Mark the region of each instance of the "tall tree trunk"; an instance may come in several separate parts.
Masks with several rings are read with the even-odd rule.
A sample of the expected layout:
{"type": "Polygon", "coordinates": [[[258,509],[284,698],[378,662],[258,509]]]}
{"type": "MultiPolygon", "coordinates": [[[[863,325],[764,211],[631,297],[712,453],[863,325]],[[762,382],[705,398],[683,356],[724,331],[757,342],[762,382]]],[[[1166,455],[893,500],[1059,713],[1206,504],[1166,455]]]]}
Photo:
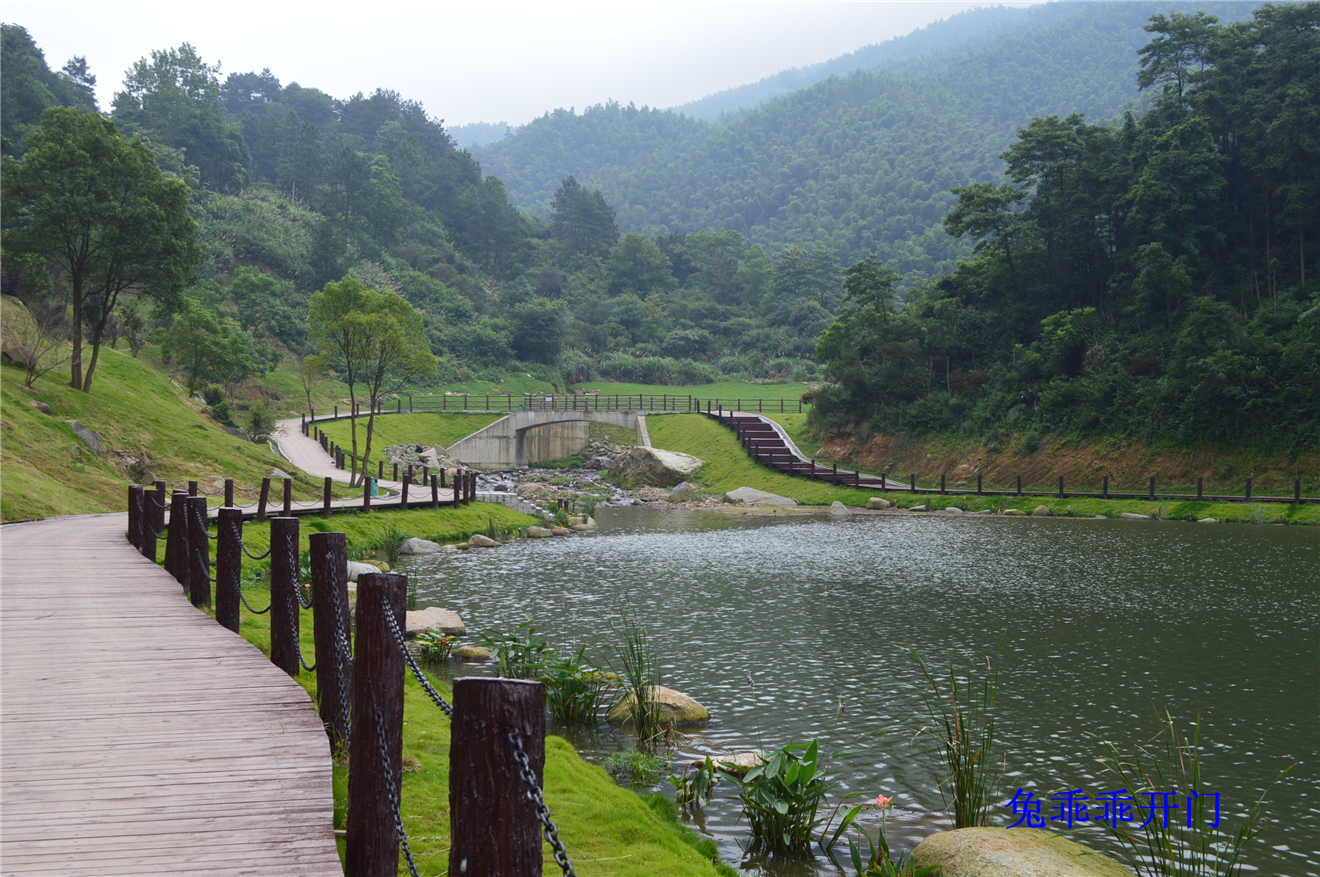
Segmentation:
{"type": "MultiPolygon", "coordinates": [[[[352,451],[353,459],[357,460],[358,441],[357,437],[356,424],[357,418],[355,396],[352,383],[350,383],[350,419],[352,451]]],[[[354,466],[350,468],[350,486],[357,486],[360,482],[357,469],[354,466]]]]}
{"type": "Polygon", "coordinates": [[[118,293],[114,293],[107,300],[101,311],[101,315],[92,331],[92,356],[83,381],[82,391],[89,394],[93,376],[99,356],[99,351],[107,324],[114,307],[117,303],[118,293]]]}
{"type": "Polygon", "coordinates": [[[82,299],[83,279],[80,270],[76,267],[71,270],[72,302],[72,314],[71,341],[72,345],[70,386],[77,390],[82,390],[82,360],[81,356],[82,342],[82,299]]]}
{"type": "Polygon", "coordinates": [[[374,421],[376,406],[376,401],[373,396],[369,402],[371,410],[369,414],[366,435],[366,442],[361,462],[361,472],[363,484],[369,475],[369,457],[371,448],[374,429],[374,421]]]}

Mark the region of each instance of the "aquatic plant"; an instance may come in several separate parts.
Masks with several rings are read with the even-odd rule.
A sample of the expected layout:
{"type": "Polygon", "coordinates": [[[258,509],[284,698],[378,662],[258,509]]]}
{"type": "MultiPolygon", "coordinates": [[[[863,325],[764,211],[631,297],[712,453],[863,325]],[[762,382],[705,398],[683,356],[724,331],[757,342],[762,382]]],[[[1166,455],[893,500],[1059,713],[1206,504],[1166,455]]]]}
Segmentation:
{"type": "Polygon", "coordinates": [[[1155,714],[1162,727],[1153,746],[1137,746],[1131,758],[1121,755],[1115,743],[1101,741],[1107,754],[1099,760],[1130,794],[1133,819],[1106,821],[1106,829],[1130,852],[1130,864],[1140,877],[1238,877],[1246,867],[1241,858],[1246,847],[1264,829],[1263,801],[1270,788],[1292,769],[1292,765],[1277,775],[1230,831],[1226,816],[1221,817],[1218,793],[1208,793],[1202,772],[1200,734],[1202,720],[1197,715],[1191,738],[1181,736],[1172,715],[1166,711],[1163,718],[1155,714]],[[1169,818],[1162,802],[1171,791],[1186,792],[1185,817],[1169,818]]]}
{"type": "Polygon", "coordinates": [[[554,653],[544,637],[536,631],[533,618],[529,616],[517,626],[522,635],[515,631],[493,631],[482,634],[483,641],[499,665],[499,675],[506,678],[529,679],[541,679],[544,675],[546,663],[554,653]]]}
{"type": "Polygon", "coordinates": [[[699,766],[687,765],[682,775],[670,775],[669,780],[675,789],[675,801],[680,806],[698,808],[709,801],[719,780],[716,767],[710,756],[706,756],[704,763],[699,766]]]}
{"type": "MultiPolygon", "coordinates": [[[[893,796],[878,795],[874,800],[874,805],[881,810],[881,822],[877,840],[873,841],[868,833],[862,832],[868,846],[868,853],[864,860],[860,846],[850,839],[849,844],[850,858],[857,877],[919,877],[938,874],[942,866],[936,865],[917,868],[913,860],[900,856],[896,861],[892,856],[887,839],[887,813],[892,806],[893,796]]],[[[856,805],[850,813],[854,818],[867,804],[856,805]]],[[[841,829],[846,827],[852,819],[846,819],[841,829]]]]}
{"type": "Polygon", "coordinates": [[[422,658],[429,661],[440,662],[448,659],[452,651],[456,637],[431,630],[427,630],[417,635],[415,640],[422,658]]]}
{"type": "Polygon", "coordinates": [[[608,773],[618,782],[628,782],[641,785],[653,783],[658,778],[662,763],[659,757],[652,753],[637,749],[629,749],[613,753],[606,758],[605,767],[608,773]]]}
{"type": "Polygon", "coordinates": [[[802,852],[809,848],[812,837],[822,820],[818,816],[819,808],[834,784],[827,781],[819,763],[817,741],[807,743],[790,744],[775,752],[766,763],[751,768],[741,781],[742,816],[747,819],[752,830],[753,845],[763,847],[772,852],[802,852]]]}
{"type": "MultiPolygon", "coordinates": [[[[997,657],[986,656],[986,672],[978,685],[971,670],[961,680],[955,668],[952,652],[946,653],[947,678],[935,676],[915,650],[909,649],[916,659],[929,687],[922,696],[931,724],[920,729],[919,734],[933,734],[935,741],[933,760],[945,775],[938,784],[946,807],[951,803],[956,828],[984,826],[1003,769],[1002,760],[997,769],[994,763],[994,704],[998,689],[999,670],[997,657]]],[[[997,654],[1002,654],[1007,635],[1001,640],[997,654]]]]}
{"type": "Polygon", "coordinates": [[[1265,505],[1258,503],[1251,503],[1248,507],[1251,524],[1264,524],[1267,511],[1265,505]]]}
{"type": "Polygon", "coordinates": [[[585,658],[585,646],[579,646],[578,651],[561,658],[552,658],[546,661],[542,677],[546,690],[547,703],[551,716],[558,721],[568,724],[596,725],[606,694],[607,682],[599,668],[585,658]]]}
{"type": "Polygon", "coordinates": [[[657,659],[645,628],[635,614],[626,608],[621,608],[619,623],[611,626],[617,638],[615,649],[620,664],[631,721],[638,736],[639,746],[646,748],[655,744],[664,734],[655,693],[659,685],[657,659]]]}

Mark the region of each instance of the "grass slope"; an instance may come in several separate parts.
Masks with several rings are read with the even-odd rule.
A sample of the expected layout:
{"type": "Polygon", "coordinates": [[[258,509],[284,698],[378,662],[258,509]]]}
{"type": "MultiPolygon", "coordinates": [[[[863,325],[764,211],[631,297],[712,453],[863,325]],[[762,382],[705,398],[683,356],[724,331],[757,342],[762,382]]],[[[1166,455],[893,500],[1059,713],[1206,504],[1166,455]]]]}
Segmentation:
{"type": "MultiPolygon", "coordinates": [[[[655,447],[692,454],[706,461],[695,480],[712,491],[726,492],[744,485],[790,497],[808,505],[825,505],[837,500],[849,506],[864,506],[870,496],[883,494],[874,491],[835,486],[781,474],[750,460],[731,430],[701,415],[671,415],[648,417],[648,429],[655,447]]],[[[1091,516],[1099,515],[1116,516],[1127,511],[1168,520],[1184,520],[1211,517],[1221,521],[1271,523],[1320,524],[1320,503],[1297,505],[1277,503],[1220,503],[1185,501],[1164,501],[995,497],[916,495],[890,491],[883,496],[902,509],[924,504],[933,511],[955,506],[968,511],[1014,509],[1030,511],[1043,504],[1056,515],[1091,516]]],[[[791,420],[785,429],[798,441],[795,431],[803,428],[805,421],[791,420]]],[[[933,486],[920,480],[918,486],[933,486]]],[[[811,454],[808,444],[801,448],[811,454]]]]}
{"type": "MultiPolygon", "coordinates": [[[[734,873],[726,867],[717,870],[711,859],[712,849],[674,823],[663,808],[654,808],[630,791],[617,786],[604,770],[581,759],[569,743],[554,736],[546,740],[545,798],[578,873],[595,877],[648,877],[660,874],[676,877],[705,877],[734,873]]],[[[414,767],[403,775],[401,810],[420,874],[446,874],[449,845],[449,722],[427,697],[410,675],[405,682],[405,712],[403,756],[414,767]]],[[[327,521],[307,519],[301,534],[304,549],[309,531],[345,531],[351,546],[366,546],[387,529],[396,528],[444,541],[484,531],[490,516],[510,526],[531,523],[535,520],[496,504],[478,504],[459,510],[394,511],[338,515],[327,521]]],[[[241,609],[240,633],[267,655],[270,651],[269,615],[256,615],[241,609]]],[[[343,828],[347,781],[345,769],[335,766],[336,828],[343,828]]],[[[314,652],[314,621],[311,610],[300,611],[300,642],[304,655],[314,652]]],[[[246,524],[243,538],[248,547],[264,549],[269,540],[269,525],[246,524]]],[[[317,695],[316,674],[302,673],[297,679],[315,702],[317,695]]],[[[268,590],[251,588],[248,599],[260,609],[269,602],[268,590]]],[[[544,873],[559,873],[546,845],[544,873]]],[[[446,698],[452,695],[447,685],[431,679],[446,698]]],[[[401,859],[400,875],[407,874],[401,859]]]]}
{"type": "MultiPolygon", "coordinates": [[[[67,370],[53,371],[37,381],[32,391],[22,387],[23,368],[7,364],[0,368],[0,407],[3,411],[0,455],[5,480],[0,498],[0,519],[6,521],[123,510],[129,474],[116,463],[126,457],[145,458],[149,473],[174,485],[196,479],[205,493],[222,490],[224,478],[234,478],[242,499],[254,498],[261,480],[274,468],[290,468],[268,446],[249,443],[226,433],[185,397],[184,391],[145,361],[134,359],[126,353],[102,348],[90,395],[66,386],[67,370]],[[97,434],[111,455],[97,458],[64,421],[77,420],[97,434]],[[37,399],[51,406],[54,416],[43,415],[29,403],[37,399]]],[[[320,496],[321,484],[299,473],[295,474],[294,499],[309,500],[320,496]]]]}

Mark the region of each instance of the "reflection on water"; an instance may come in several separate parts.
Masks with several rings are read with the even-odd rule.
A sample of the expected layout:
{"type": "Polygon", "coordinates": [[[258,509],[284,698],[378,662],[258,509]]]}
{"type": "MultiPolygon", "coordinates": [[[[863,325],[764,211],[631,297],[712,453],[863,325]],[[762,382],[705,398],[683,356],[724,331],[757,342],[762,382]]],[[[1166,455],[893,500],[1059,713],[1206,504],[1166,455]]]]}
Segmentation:
{"type": "MultiPolygon", "coordinates": [[[[838,794],[894,795],[890,842],[903,852],[932,831],[947,827],[935,774],[910,728],[921,709],[918,671],[909,646],[931,662],[950,649],[992,652],[1006,631],[998,731],[1007,754],[1006,797],[1019,787],[1036,791],[1084,787],[1098,794],[1114,785],[1096,764],[1102,738],[1128,751],[1158,730],[1154,712],[1168,710],[1185,724],[1203,716],[1204,770],[1230,813],[1243,810],[1282,768],[1298,765],[1269,795],[1270,826],[1247,860],[1264,873],[1320,876],[1320,532],[1299,528],[1054,519],[907,517],[773,518],[637,509],[602,509],[595,534],[413,560],[401,568],[429,601],[460,611],[470,630],[509,629],[531,613],[554,646],[584,641],[597,663],[610,661],[610,623],[622,603],[638,609],[648,621],[661,657],[663,683],[697,698],[714,716],[709,726],[678,744],[675,770],[692,757],[819,738],[824,749],[870,748],[837,759],[838,794]]],[[[733,783],[725,782],[695,827],[715,837],[726,860],[752,867],[733,783]]],[[[628,744],[624,736],[604,728],[591,734],[565,732],[592,761],[628,744]]],[[[839,873],[823,860],[770,870],[778,875],[839,873]]],[[[1078,839],[1108,850],[1109,840],[1090,828],[1078,839]]]]}

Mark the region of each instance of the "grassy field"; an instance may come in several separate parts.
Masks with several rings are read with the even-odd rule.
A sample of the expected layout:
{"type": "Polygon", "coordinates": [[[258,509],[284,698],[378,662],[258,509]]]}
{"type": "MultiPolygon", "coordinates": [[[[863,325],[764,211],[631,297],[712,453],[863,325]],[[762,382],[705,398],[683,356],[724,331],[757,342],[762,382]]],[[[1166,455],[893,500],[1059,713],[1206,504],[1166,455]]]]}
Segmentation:
{"type": "Polygon", "coordinates": [[[882,495],[900,508],[925,505],[933,511],[955,506],[968,511],[1014,509],[1030,511],[1043,504],[1056,515],[1091,516],[1136,513],[1168,520],[1184,520],[1211,517],[1228,522],[1320,524],[1320,504],[1245,503],[1178,501],[1112,500],[1071,498],[945,496],[922,494],[886,493],[835,486],[778,473],[752,461],[729,429],[701,415],[673,415],[648,417],[648,429],[655,447],[692,454],[706,461],[695,481],[713,492],[723,493],[744,485],[786,496],[808,505],[826,505],[836,500],[850,506],[864,506],[871,495],[882,495]]]}
{"type": "MultiPolygon", "coordinates": [[[[149,474],[174,486],[189,479],[200,481],[202,490],[212,494],[222,489],[224,478],[234,478],[242,500],[253,499],[263,477],[287,464],[266,445],[246,442],[225,432],[186,397],[184,391],[148,363],[123,353],[103,348],[90,395],[67,387],[67,371],[53,371],[37,381],[32,391],[22,387],[23,368],[8,364],[0,368],[0,403],[3,407],[3,440],[0,444],[0,462],[4,483],[0,498],[0,519],[8,521],[122,510],[125,505],[125,490],[130,481],[127,458],[142,460],[149,474]],[[104,457],[95,456],[64,421],[75,419],[97,434],[110,453],[104,457]],[[40,413],[30,402],[42,401],[53,409],[53,416],[40,413]]],[[[301,501],[319,497],[323,485],[299,473],[295,473],[294,498],[301,501]]]]}
{"type": "Polygon", "coordinates": [[[634,395],[641,394],[678,396],[685,397],[689,395],[695,398],[728,400],[731,406],[737,399],[749,400],[766,399],[786,399],[795,402],[810,388],[810,384],[788,381],[759,382],[727,381],[683,387],[660,385],[616,383],[594,381],[572,385],[575,391],[594,391],[604,394],[634,395]]]}
{"type": "MultiPolygon", "coordinates": [[[[578,873],[595,877],[644,877],[661,874],[677,877],[710,877],[735,873],[726,866],[717,870],[712,861],[715,846],[708,840],[703,843],[672,820],[672,808],[657,807],[614,783],[602,768],[586,763],[566,741],[553,736],[546,740],[545,798],[578,873]]],[[[409,675],[405,685],[404,759],[410,766],[404,774],[402,788],[402,817],[421,875],[446,874],[449,844],[449,722],[409,675]]],[[[485,531],[489,515],[511,526],[536,521],[497,504],[477,504],[458,510],[383,511],[368,515],[340,514],[327,521],[308,519],[301,529],[304,548],[309,530],[345,531],[351,548],[368,546],[390,527],[443,541],[485,531]]],[[[269,656],[270,649],[269,615],[255,615],[242,608],[240,633],[269,656]]],[[[343,828],[348,775],[341,765],[335,765],[336,828],[343,828]]],[[[314,623],[311,610],[300,612],[300,642],[305,656],[314,653],[314,623]]],[[[244,541],[251,548],[264,548],[268,541],[268,525],[245,525],[244,541]]],[[[262,587],[251,587],[247,599],[260,608],[269,602],[269,593],[262,587]]],[[[316,674],[302,673],[297,679],[314,701],[317,696],[316,674]]],[[[545,874],[559,873],[546,845],[544,865],[545,874]]],[[[431,679],[444,696],[451,697],[447,685],[431,679]]],[[[401,858],[400,875],[407,874],[401,858]]]]}

